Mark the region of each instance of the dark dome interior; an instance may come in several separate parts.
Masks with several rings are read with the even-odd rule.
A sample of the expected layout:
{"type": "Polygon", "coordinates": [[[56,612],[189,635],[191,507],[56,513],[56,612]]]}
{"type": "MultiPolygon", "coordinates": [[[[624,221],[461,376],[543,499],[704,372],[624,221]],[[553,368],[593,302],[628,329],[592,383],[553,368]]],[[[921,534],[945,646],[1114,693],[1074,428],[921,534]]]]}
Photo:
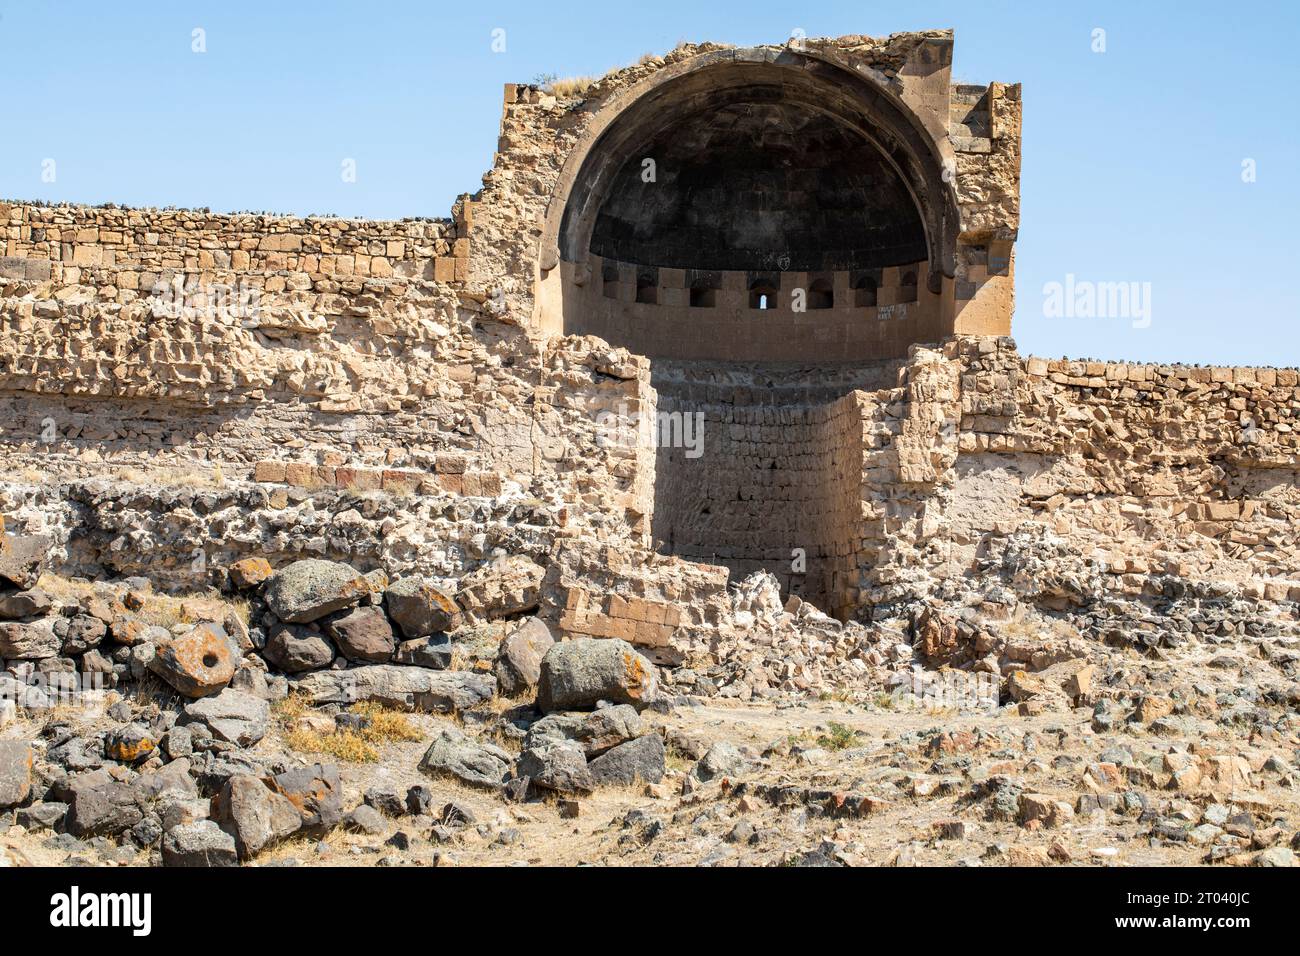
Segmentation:
{"type": "Polygon", "coordinates": [[[899,174],[871,142],[836,119],[798,104],[779,102],[738,102],[697,110],[660,129],[638,149],[630,150],[611,186],[594,225],[590,251],[604,258],[646,265],[704,270],[858,270],[922,261],[927,258],[925,231],[915,203],[899,174]],[[643,159],[655,160],[655,182],[643,181],[643,159]]]}

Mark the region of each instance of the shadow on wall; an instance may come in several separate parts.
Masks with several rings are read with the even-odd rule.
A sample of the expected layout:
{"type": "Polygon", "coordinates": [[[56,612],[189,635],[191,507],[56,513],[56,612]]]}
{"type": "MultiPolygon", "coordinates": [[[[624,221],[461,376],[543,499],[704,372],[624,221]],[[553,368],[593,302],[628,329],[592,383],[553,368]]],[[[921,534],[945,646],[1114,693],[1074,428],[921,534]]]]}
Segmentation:
{"type": "Polygon", "coordinates": [[[899,363],[891,362],[813,369],[797,365],[743,365],[664,361],[653,362],[651,380],[658,394],[656,465],[652,533],[657,551],[730,569],[733,582],[761,569],[777,576],[784,596],[797,595],[831,615],[842,611],[836,596],[836,575],[856,575],[849,563],[859,509],[862,461],[858,390],[873,391],[896,383],[899,363]]]}

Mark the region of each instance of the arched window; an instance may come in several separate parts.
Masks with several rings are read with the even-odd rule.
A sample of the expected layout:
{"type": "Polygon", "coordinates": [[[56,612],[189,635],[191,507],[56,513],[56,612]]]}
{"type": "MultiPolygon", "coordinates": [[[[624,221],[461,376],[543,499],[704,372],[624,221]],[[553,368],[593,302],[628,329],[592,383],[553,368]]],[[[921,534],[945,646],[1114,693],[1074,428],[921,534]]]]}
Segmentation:
{"type": "Polygon", "coordinates": [[[900,298],[899,301],[905,303],[917,302],[917,277],[915,271],[908,271],[902,276],[899,294],[900,298]]]}
{"type": "Polygon", "coordinates": [[[647,274],[642,274],[637,277],[636,302],[640,303],[653,304],[657,304],[657,285],[654,278],[647,274]]]}
{"type": "Polygon", "coordinates": [[[877,307],[878,284],[876,280],[870,276],[862,276],[855,284],[855,307],[877,307]]]}
{"type": "Polygon", "coordinates": [[[605,265],[602,269],[602,291],[605,298],[616,299],[618,295],[620,277],[618,268],[611,265],[605,265]]]}
{"type": "Polygon", "coordinates": [[[829,309],[834,307],[834,295],[831,280],[824,278],[819,278],[810,283],[808,291],[807,309],[829,309]]]}
{"type": "Polygon", "coordinates": [[[749,284],[749,305],[751,309],[769,310],[777,307],[779,289],[776,283],[766,278],[753,279],[749,284]]]}

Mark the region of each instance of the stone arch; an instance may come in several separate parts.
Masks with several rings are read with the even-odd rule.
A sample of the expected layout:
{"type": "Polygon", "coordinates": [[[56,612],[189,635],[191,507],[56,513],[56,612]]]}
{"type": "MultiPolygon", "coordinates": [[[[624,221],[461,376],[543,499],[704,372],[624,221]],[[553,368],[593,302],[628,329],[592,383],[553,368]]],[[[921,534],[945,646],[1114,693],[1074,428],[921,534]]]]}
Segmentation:
{"type": "MultiPolygon", "coordinates": [[[[692,297],[690,282],[674,274],[674,270],[711,269],[738,272],[759,269],[800,273],[845,272],[840,288],[847,289],[847,272],[895,265],[921,271],[923,286],[935,297],[915,315],[915,329],[940,332],[939,297],[954,274],[958,217],[953,190],[943,174],[950,145],[882,77],[800,50],[762,48],[707,52],[676,63],[615,94],[598,108],[563,166],[549,204],[540,247],[539,281],[553,287],[547,295],[539,291],[537,324],[547,332],[593,332],[648,355],[655,352],[634,341],[619,341],[618,326],[645,324],[637,314],[597,322],[583,321],[571,290],[549,276],[556,269],[583,276],[613,260],[626,267],[665,267],[656,306],[687,307],[692,297]],[[841,246],[810,253],[806,243],[780,262],[745,260],[745,248],[728,258],[699,258],[702,249],[718,257],[727,243],[700,241],[706,227],[682,238],[682,254],[652,256],[642,234],[654,224],[622,221],[607,211],[615,184],[639,173],[647,144],[664,143],[701,115],[738,117],[767,137],[762,118],[774,129],[791,116],[800,117],[802,135],[827,138],[831,149],[861,148],[841,169],[865,169],[849,188],[893,189],[885,195],[873,192],[875,245],[889,259],[865,260],[867,209],[854,207],[853,195],[841,210],[832,209],[834,196],[809,210],[808,223],[777,221],[769,230],[793,241],[813,233],[817,214],[834,219],[823,232],[845,236],[841,246]]],[[[844,359],[869,358],[906,349],[901,333],[892,342],[861,344],[844,359]]],[[[664,215],[682,222],[691,223],[692,210],[673,209],[664,215]]],[[[736,302],[744,301],[743,280],[737,279],[736,302]]],[[[682,336],[666,330],[664,340],[683,341],[682,336]]],[[[826,297],[852,305],[852,295],[826,297]]],[[[725,281],[719,299],[732,301],[725,281]]],[[[673,171],[655,168],[655,176],[673,171]]]]}

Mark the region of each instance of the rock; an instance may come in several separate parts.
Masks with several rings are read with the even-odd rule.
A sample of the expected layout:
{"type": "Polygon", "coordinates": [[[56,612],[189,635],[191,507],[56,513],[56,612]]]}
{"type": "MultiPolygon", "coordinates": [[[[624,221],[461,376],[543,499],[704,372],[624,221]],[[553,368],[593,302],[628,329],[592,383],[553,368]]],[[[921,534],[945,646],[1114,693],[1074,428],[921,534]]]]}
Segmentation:
{"type": "Polygon", "coordinates": [[[543,713],[592,707],[599,701],[630,704],[639,708],[651,703],[657,695],[658,683],[654,665],[623,640],[582,638],[554,644],[543,657],[538,687],[537,706],[543,713]]]}
{"type": "Polygon", "coordinates": [[[547,746],[523,750],[515,765],[516,776],[529,779],[535,787],[566,794],[589,794],[594,788],[595,784],[581,748],[572,742],[562,741],[547,746]]]}
{"type": "MultiPolygon", "coordinates": [[[[16,722],[17,718],[17,705],[15,701],[0,696],[0,730],[16,722]]],[[[0,688],[0,693],[3,693],[3,688],[0,688]]]]}
{"type": "Polygon", "coordinates": [[[436,633],[455,629],[459,625],[461,616],[459,607],[451,597],[434,585],[420,578],[410,577],[400,579],[389,585],[383,597],[390,617],[407,639],[430,636],[436,633]]]}
{"type": "Polygon", "coordinates": [[[7,582],[20,589],[30,589],[35,587],[43,571],[49,553],[53,546],[53,538],[48,535],[11,535],[0,532],[0,582],[7,582]]]}
{"type": "Polygon", "coordinates": [[[283,624],[274,629],[263,651],[265,658],[278,669],[289,674],[303,673],[324,668],[330,665],[335,657],[334,646],[320,634],[306,627],[283,624]]]}
{"type": "Polygon", "coordinates": [[[1026,702],[1043,695],[1046,691],[1046,686],[1042,679],[1023,670],[1015,670],[1006,678],[1007,693],[1011,700],[1017,702],[1026,702]]]}
{"type": "Polygon", "coordinates": [[[103,783],[85,783],[73,786],[66,823],[68,832],[77,837],[112,836],[128,831],[142,820],[143,814],[137,803],[134,790],[129,784],[116,781],[103,783]]]}
{"type": "Polygon", "coordinates": [[[68,810],[67,804],[52,801],[35,803],[28,807],[22,807],[15,811],[15,822],[30,832],[55,829],[64,819],[68,810]]]}
{"type": "Polygon", "coordinates": [[[219,625],[210,622],[199,624],[178,638],[159,647],[148,665],[149,669],[182,694],[191,698],[198,698],[217,693],[229,683],[235,672],[236,664],[230,643],[224,631],[219,625]]]}
{"type": "Polygon", "coordinates": [[[109,626],[109,632],[114,642],[123,646],[134,647],[142,645],[155,638],[154,643],[165,643],[169,636],[165,629],[157,631],[140,618],[132,614],[123,614],[115,616],[109,626]]]}
{"type": "Polygon", "coordinates": [[[532,690],[540,680],[542,659],[555,642],[549,628],[539,617],[529,617],[518,624],[500,644],[494,668],[501,693],[506,696],[515,696],[532,690]]]}
{"type": "Polygon", "coordinates": [[[1042,826],[1050,828],[1059,827],[1074,818],[1073,808],[1070,804],[1047,795],[1034,793],[1021,793],[1019,799],[1019,819],[1023,825],[1039,820],[1042,826]]]}
{"type": "Polygon", "coordinates": [[[452,665],[453,647],[451,639],[448,635],[440,633],[423,638],[418,638],[402,642],[397,648],[396,659],[398,663],[440,670],[448,668],[452,665]]]}
{"type": "Polygon", "coordinates": [[[588,768],[592,778],[597,785],[629,785],[639,782],[650,784],[660,783],[665,773],[665,747],[659,734],[651,732],[631,741],[619,745],[590,761],[588,768]]]}
{"type": "Polygon", "coordinates": [[[395,817],[404,815],[407,811],[405,796],[393,787],[383,786],[368,788],[363,796],[363,802],[386,815],[395,817]]]}
{"type": "MultiPolygon", "coordinates": [[[[75,616],[66,622],[66,631],[63,635],[62,653],[66,656],[74,656],[83,654],[90,650],[99,646],[108,633],[108,626],[101,620],[90,615],[83,614],[75,616]]],[[[59,629],[56,624],[56,634],[59,629]]]]}
{"type": "Polygon", "coordinates": [[[213,820],[203,820],[192,823],[179,825],[164,834],[161,847],[163,866],[204,867],[218,867],[237,866],[238,854],[234,837],[223,830],[213,820]]]}
{"type": "Polygon", "coordinates": [[[231,584],[236,590],[247,590],[257,587],[273,575],[273,570],[270,564],[266,559],[258,557],[251,557],[237,561],[231,565],[228,572],[231,584]]]}
{"type": "Polygon", "coordinates": [[[525,556],[514,555],[497,558],[475,570],[460,580],[457,602],[471,620],[478,621],[513,616],[537,609],[539,602],[541,585],[546,573],[544,568],[525,556]]]}
{"type": "Polygon", "coordinates": [[[435,778],[450,776],[470,785],[487,788],[500,788],[508,776],[511,762],[509,754],[495,746],[474,741],[453,725],[440,726],[419,765],[421,771],[435,778]]]}
{"type": "Polygon", "coordinates": [[[1085,665],[1067,677],[1063,685],[1064,693],[1073,698],[1091,696],[1093,689],[1093,683],[1096,676],[1096,667],[1092,665],[1085,665]]]}
{"type": "Polygon", "coordinates": [[[372,665],[343,671],[318,672],[296,679],[293,688],[307,694],[314,706],[333,703],[342,704],[373,700],[397,709],[431,712],[451,712],[468,709],[493,697],[496,689],[495,679],[487,675],[461,671],[443,672],[423,668],[392,665],[372,665]]]}
{"type": "Polygon", "coordinates": [[[525,738],[524,749],[541,748],[566,739],[581,746],[587,759],[592,759],[619,745],[638,737],[642,732],[642,722],[636,710],[628,704],[601,708],[588,714],[555,714],[547,715],[530,726],[525,738]]]}
{"type": "Polygon", "coordinates": [[[252,746],[261,740],[268,730],[270,719],[270,705],[266,700],[238,690],[227,688],[217,695],[197,701],[186,706],[184,713],[189,720],[200,722],[207,726],[215,738],[244,747],[252,746]]]}
{"type": "Polygon", "coordinates": [[[264,849],[296,833],[304,821],[296,806],[286,797],[271,790],[259,779],[251,775],[237,774],[227,779],[212,801],[211,818],[226,832],[232,835],[240,860],[248,860],[264,849]]]}
{"type": "Polygon", "coordinates": [[[369,594],[370,586],[365,577],[346,564],[316,559],[305,559],[294,562],[272,575],[265,588],[265,599],[272,613],[284,623],[309,623],[336,611],[355,605],[369,594]]]}
{"type": "Polygon", "coordinates": [[[383,833],[386,827],[382,814],[373,807],[363,804],[350,811],[345,818],[344,825],[346,829],[370,835],[377,835],[383,833]]]}
{"type": "Polygon", "coordinates": [[[13,620],[43,615],[52,609],[53,603],[51,599],[44,591],[37,588],[0,595],[0,620],[13,620]]]}
{"type": "Polygon", "coordinates": [[[311,766],[293,769],[277,775],[271,781],[272,790],[286,797],[298,810],[302,818],[302,829],[312,835],[322,835],[337,825],[343,818],[343,796],[341,779],[336,766],[316,764],[311,766]]]}
{"type": "Polygon", "coordinates": [[[1260,867],[1296,867],[1298,863],[1296,854],[1288,847],[1276,846],[1259,852],[1254,858],[1253,865],[1260,867]]]}
{"type": "Polygon", "coordinates": [[[135,723],[109,733],[105,747],[107,756],[122,763],[137,763],[146,759],[157,750],[157,741],[148,728],[141,724],[135,723]]]}
{"type": "Polygon", "coordinates": [[[431,810],[434,795],[431,789],[423,785],[414,785],[407,790],[405,801],[406,812],[413,816],[427,815],[431,810]]]}
{"type": "Polygon", "coordinates": [[[32,787],[33,753],[31,746],[26,741],[8,740],[0,740],[0,809],[11,807],[24,803],[31,795],[32,787]]]}
{"type": "Polygon", "coordinates": [[[1135,707],[1131,720],[1140,724],[1148,724],[1173,713],[1174,703],[1170,698],[1154,695],[1143,695],[1135,707]]]}
{"type": "Polygon", "coordinates": [[[328,619],[324,629],[344,656],[353,661],[375,663],[383,663],[391,660],[397,647],[392,628],[381,608],[362,605],[340,616],[328,619]]]}
{"type": "Polygon", "coordinates": [[[30,623],[10,622],[0,622],[0,659],[35,660],[42,660],[57,657],[62,649],[62,639],[55,633],[55,619],[45,618],[30,623]]]}
{"type": "Polygon", "coordinates": [[[713,744],[692,770],[692,776],[703,783],[722,777],[735,778],[749,772],[753,764],[733,745],[723,740],[713,744]]]}
{"type": "Polygon", "coordinates": [[[46,751],[46,759],[54,764],[62,766],[71,771],[76,771],[101,767],[104,761],[103,741],[98,738],[74,737],[51,747],[46,751]]]}
{"type": "Polygon", "coordinates": [[[146,809],[161,801],[188,800],[198,797],[198,786],[191,775],[192,767],[191,762],[185,758],[180,758],[167,764],[155,772],[142,774],[130,784],[137,804],[146,809]]]}

